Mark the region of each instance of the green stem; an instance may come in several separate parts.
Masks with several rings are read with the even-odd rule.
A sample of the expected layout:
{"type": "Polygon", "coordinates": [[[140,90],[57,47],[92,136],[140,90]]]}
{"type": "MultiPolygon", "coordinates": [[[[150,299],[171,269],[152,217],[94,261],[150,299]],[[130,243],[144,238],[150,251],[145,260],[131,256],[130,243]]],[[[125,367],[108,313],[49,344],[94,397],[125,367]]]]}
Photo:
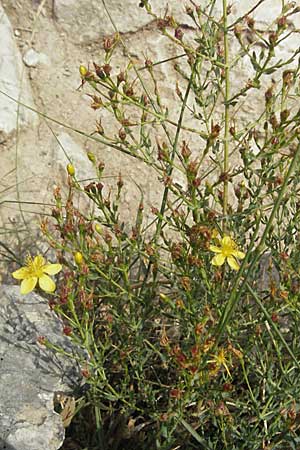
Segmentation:
{"type": "Polygon", "coordinates": [[[225,115],[224,138],[223,167],[224,176],[223,205],[223,214],[224,218],[223,225],[223,231],[225,231],[225,226],[227,213],[228,201],[228,181],[229,157],[229,121],[230,117],[229,112],[230,105],[228,101],[230,97],[229,60],[229,49],[228,36],[227,13],[227,0],[223,0],[223,23],[224,41],[225,77],[225,96],[224,100],[225,108],[225,115]]]}
{"type": "MultiPolygon", "coordinates": [[[[170,164],[167,171],[167,176],[171,176],[173,169],[173,163],[177,150],[180,132],[184,114],[186,107],[187,101],[190,94],[191,87],[194,79],[194,77],[196,62],[193,67],[192,71],[182,104],[175,136],[172,152],[170,159],[170,164]]],[[[169,187],[168,189],[167,185],[164,191],[160,210],[160,214],[157,225],[155,235],[155,242],[160,234],[166,206],[169,192],[169,187]]]]}

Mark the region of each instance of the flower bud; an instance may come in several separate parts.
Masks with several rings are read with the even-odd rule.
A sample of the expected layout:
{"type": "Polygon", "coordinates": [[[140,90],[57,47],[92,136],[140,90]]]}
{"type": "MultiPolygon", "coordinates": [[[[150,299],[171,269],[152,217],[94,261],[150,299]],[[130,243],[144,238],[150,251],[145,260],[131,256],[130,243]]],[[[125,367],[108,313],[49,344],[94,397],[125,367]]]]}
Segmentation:
{"type": "Polygon", "coordinates": [[[83,257],[82,253],[78,252],[77,251],[74,255],[74,259],[77,265],[81,265],[83,261],[83,257]]]}
{"type": "Polygon", "coordinates": [[[88,159],[93,163],[95,163],[96,159],[94,153],[90,152],[87,152],[88,159]]]}
{"type": "Polygon", "coordinates": [[[67,171],[70,176],[74,176],[75,174],[75,168],[70,162],[67,166],[67,171]]]}
{"type": "Polygon", "coordinates": [[[95,226],[95,230],[98,234],[102,234],[102,226],[101,228],[100,224],[97,223],[95,226]]]}
{"type": "Polygon", "coordinates": [[[85,78],[86,74],[87,76],[88,70],[85,66],[81,65],[79,67],[79,71],[82,78],[85,78]]]}

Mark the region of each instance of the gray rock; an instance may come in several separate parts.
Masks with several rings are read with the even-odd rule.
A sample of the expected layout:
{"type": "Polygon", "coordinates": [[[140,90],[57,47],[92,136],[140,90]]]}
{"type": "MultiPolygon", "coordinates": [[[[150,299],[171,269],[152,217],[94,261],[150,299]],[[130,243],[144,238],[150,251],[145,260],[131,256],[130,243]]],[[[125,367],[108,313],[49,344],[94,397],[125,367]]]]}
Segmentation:
{"type": "Polygon", "coordinates": [[[266,253],[260,258],[259,272],[259,276],[257,286],[258,284],[259,291],[263,292],[264,291],[269,291],[272,285],[278,287],[280,283],[280,274],[276,267],[275,267],[273,259],[271,253],[266,253]]]}
{"type": "Polygon", "coordinates": [[[54,412],[53,398],[56,391],[70,392],[80,381],[79,369],[71,359],[63,358],[36,342],[39,336],[44,336],[55,345],[61,346],[70,353],[76,352],[69,339],[63,335],[61,322],[49,308],[46,300],[36,294],[20,295],[18,286],[8,286],[2,285],[0,289],[0,382],[1,386],[0,395],[0,450],[56,450],[60,448],[64,439],[64,429],[60,415],[54,412]]]}
{"type": "MultiPolygon", "coordinates": [[[[0,34],[1,38],[0,55],[0,90],[12,97],[30,106],[34,104],[29,83],[23,70],[23,65],[21,56],[15,42],[14,33],[10,23],[0,3],[0,34]]],[[[0,93],[0,100],[1,104],[0,113],[0,134],[5,136],[16,130],[18,118],[19,126],[27,126],[37,121],[37,117],[35,113],[23,107],[19,108],[19,118],[17,115],[18,107],[17,103],[0,93]]]]}

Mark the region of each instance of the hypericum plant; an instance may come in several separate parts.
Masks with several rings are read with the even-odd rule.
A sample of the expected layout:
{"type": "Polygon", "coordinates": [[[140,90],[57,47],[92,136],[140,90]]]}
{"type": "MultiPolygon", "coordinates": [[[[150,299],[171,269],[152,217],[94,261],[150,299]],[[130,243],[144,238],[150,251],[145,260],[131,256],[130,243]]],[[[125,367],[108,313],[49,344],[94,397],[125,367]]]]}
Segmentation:
{"type": "Polygon", "coordinates": [[[92,151],[87,154],[97,170],[97,179],[87,185],[76,180],[76,167],[68,166],[68,195],[64,200],[58,188],[55,192],[56,206],[52,213],[56,225],[43,221],[42,228],[64,269],[57,297],[51,297],[51,305],[64,321],[64,331],[89,354],[82,364],[82,372],[90,388],[78,404],[81,409],[69,428],[84,449],[148,449],[297,449],[300,444],[299,421],[299,281],[299,117],[299,46],[286,59],[277,57],[277,50],[298,31],[292,22],[300,7],[283,0],[280,15],[264,30],[257,28],[253,15],[265,1],[259,0],[244,16],[234,19],[231,4],[223,0],[221,13],[217,9],[215,0],[186,4],[186,13],[191,25],[187,30],[170,15],[158,17],[147,0],[139,2],[153,18],[160,33],[178,49],[178,55],[166,61],[146,60],[143,67],[136,66],[120,34],[104,39],[104,58],[90,67],[80,66],[82,86],[92,98],[91,107],[99,113],[94,140],[143,162],[156,172],[162,187],[161,203],[151,206],[152,219],[146,221],[144,212],[150,208],[141,201],[131,224],[122,221],[122,175],[114,187],[106,185],[103,175],[104,165],[92,151]],[[180,107],[178,117],[163,99],[164,86],[156,80],[160,64],[172,65],[178,77],[174,87],[180,107]],[[120,45],[128,56],[128,64],[116,73],[115,51],[120,45]],[[232,85],[233,73],[242,68],[242,60],[251,74],[237,86],[232,85]],[[92,207],[90,213],[75,208],[74,195],[86,197],[92,207]],[[260,111],[249,116],[243,112],[255,97],[260,99],[260,111]]]}

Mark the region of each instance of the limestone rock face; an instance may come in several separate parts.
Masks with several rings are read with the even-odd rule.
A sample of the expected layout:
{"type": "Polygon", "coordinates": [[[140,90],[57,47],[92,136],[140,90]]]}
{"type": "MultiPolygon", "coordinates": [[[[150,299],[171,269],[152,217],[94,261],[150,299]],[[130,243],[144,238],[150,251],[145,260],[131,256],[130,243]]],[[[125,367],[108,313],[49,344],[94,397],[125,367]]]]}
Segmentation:
{"type": "MultiPolygon", "coordinates": [[[[115,30],[101,0],[91,0],[87,2],[86,0],[54,0],[54,13],[57,20],[64,30],[73,36],[76,42],[80,43],[98,39],[115,32],[115,30]]],[[[145,10],[145,8],[138,8],[139,0],[110,0],[106,2],[107,8],[119,32],[124,33],[135,32],[153,21],[153,19],[145,10]]],[[[164,16],[165,12],[168,11],[177,16],[183,15],[185,7],[184,2],[160,0],[152,0],[151,4],[154,11],[164,16]]]]}
{"type": "Polygon", "coordinates": [[[44,336],[54,344],[61,346],[69,352],[75,351],[68,338],[62,334],[62,327],[60,321],[49,308],[46,300],[33,293],[24,296],[19,293],[19,287],[2,285],[0,289],[0,386],[0,450],[58,450],[62,444],[64,437],[64,429],[60,415],[54,412],[53,397],[55,392],[59,391],[70,392],[80,380],[79,370],[71,360],[63,359],[37,342],[38,336],[44,336]]]}
{"type": "MultiPolygon", "coordinates": [[[[27,79],[27,74],[23,70],[23,65],[21,56],[16,44],[12,28],[8,18],[0,3],[0,34],[1,38],[0,53],[0,91],[4,92],[15,99],[19,100],[30,106],[34,104],[29,83],[27,79]]],[[[0,94],[0,142],[5,139],[5,136],[16,130],[17,124],[17,114],[18,104],[2,94],[0,94]]],[[[36,114],[27,109],[20,107],[18,120],[19,126],[25,126],[34,123],[37,119],[36,114]]]]}
{"type": "Polygon", "coordinates": [[[55,167],[53,167],[56,173],[62,172],[62,176],[66,176],[66,167],[70,160],[75,167],[76,173],[76,177],[81,180],[90,180],[97,175],[91,162],[88,158],[85,151],[71,138],[71,136],[64,132],[61,132],[57,137],[57,139],[53,139],[51,158],[52,162],[55,167]]]}

